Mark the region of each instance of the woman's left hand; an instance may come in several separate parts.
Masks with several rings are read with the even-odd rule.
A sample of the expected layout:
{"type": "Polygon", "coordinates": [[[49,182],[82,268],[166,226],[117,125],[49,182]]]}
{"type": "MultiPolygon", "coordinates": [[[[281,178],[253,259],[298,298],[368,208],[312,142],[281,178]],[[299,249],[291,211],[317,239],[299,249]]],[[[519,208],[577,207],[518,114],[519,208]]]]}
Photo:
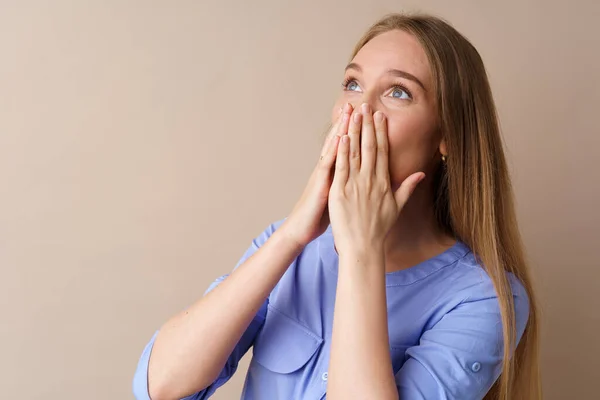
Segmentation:
{"type": "Polygon", "coordinates": [[[334,176],[328,199],[330,220],[336,248],[339,254],[345,254],[350,251],[363,251],[375,248],[382,249],[386,236],[396,221],[403,207],[418,184],[426,175],[422,172],[416,172],[405,179],[394,194],[390,180],[388,158],[389,149],[386,118],[380,110],[374,114],[366,103],[360,109],[356,109],[351,117],[348,133],[340,141],[337,153],[334,176]]]}

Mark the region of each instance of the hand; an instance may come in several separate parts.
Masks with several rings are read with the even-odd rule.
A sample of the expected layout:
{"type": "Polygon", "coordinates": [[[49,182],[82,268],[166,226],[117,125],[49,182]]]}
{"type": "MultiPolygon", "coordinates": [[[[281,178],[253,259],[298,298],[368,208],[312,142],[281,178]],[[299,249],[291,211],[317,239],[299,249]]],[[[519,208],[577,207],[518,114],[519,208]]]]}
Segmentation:
{"type": "Polygon", "coordinates": [[[395,193],[391,189],[388,160],[389,149],[386,118],[379,110],[372,116],[370,108],[367,104],[363,104],[361,111],[355,110],[349,123],[348,135],[344,135],[338,146],[334,177],[329,194],[329,211],[336,249],[340,254],[350,251],[383,247],[384,240],[416,186],[426,175],[422,172],[414,173],[404,180],[395,193]]]}
{"type": "Polygon", "coordinates": [[[304,246],[322,234],[327,228],[329,224],[329,214],[327,206],[330,188],[332,183],[333,168],[336,158],[339,140],[347,131],[352,108],[351,104],[346,104],[338,116],[337,120],[328,134],[321,152],[321,156],[309,179],[308,183],[300,199],[282,226],[287,234],[300,246],[304,246]]]}

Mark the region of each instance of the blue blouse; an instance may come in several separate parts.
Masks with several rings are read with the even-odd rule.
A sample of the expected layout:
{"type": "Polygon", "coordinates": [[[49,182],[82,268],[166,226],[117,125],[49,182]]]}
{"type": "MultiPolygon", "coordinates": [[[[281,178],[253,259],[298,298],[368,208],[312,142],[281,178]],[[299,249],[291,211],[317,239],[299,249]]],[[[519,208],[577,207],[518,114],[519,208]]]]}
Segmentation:
{"type": "MultiPolygon", "coordinates": [[[[386,273],[386,285],[390,350],[397,388],[401,399],[482,399],[501,372],[503,343],[499,305],[491,280],[464,242],[457,242],[453,247],[430,259],[407,269],[386,273]]],[[[284,399],[321,400],[326,398],[327,382],[339,257],[334,246],[330,225],[325,233],[307,245],[286,271],[244,333],[217,379],[206,389],[185,398],[191,400],[207,399],[233,375],[242,356],[252,347],[253,354],[241,396],[242,400],[276,400],[284,399]]],[[[528,298],[522,284],[508,272],[513,292],[516,316],[517,340],[521,338],[530,312],[528,298]]],[[[133,391],[137,399],[149,400],[147,379],[148,363],[157,331],[143,350],[133,381],[133,391]]],[[[235,267],[236,268],[261,247],[285,219],[273,223],[255,239],[235,267]]],[[[219,277],[207,290],[206,294],[225,279],[226,275],[219,277]]]]}

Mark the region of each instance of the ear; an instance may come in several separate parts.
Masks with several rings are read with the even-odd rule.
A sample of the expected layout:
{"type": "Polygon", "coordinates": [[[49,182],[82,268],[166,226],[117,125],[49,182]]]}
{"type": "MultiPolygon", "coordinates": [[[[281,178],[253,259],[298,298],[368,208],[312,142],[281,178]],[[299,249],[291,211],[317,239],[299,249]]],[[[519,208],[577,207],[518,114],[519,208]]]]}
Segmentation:
{"type": "Polygon", "coordinates": [[[445,138],[442,138],[442,139],[439,146],[439,151],[441,155],[445,156],[449,155],[447,153],[447,148],[445,138]]]}

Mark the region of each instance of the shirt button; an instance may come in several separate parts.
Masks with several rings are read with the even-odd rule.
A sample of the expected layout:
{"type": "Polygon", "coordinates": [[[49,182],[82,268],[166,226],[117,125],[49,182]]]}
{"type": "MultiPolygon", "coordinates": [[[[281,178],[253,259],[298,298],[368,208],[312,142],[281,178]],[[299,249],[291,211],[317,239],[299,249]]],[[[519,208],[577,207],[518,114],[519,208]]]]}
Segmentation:
{"type": "Polygon", "coordinates": [[[471,367],[471,370],[476,373],[480,371],[481,367],[481,364],[478,362],[474,362],[471,367]]]}
{"type": "Polygon", "coordinates": [[[323,381],[327,381],[328,377],[328,373],[326,372],[322,374],[322,379],[323,381]]]}

